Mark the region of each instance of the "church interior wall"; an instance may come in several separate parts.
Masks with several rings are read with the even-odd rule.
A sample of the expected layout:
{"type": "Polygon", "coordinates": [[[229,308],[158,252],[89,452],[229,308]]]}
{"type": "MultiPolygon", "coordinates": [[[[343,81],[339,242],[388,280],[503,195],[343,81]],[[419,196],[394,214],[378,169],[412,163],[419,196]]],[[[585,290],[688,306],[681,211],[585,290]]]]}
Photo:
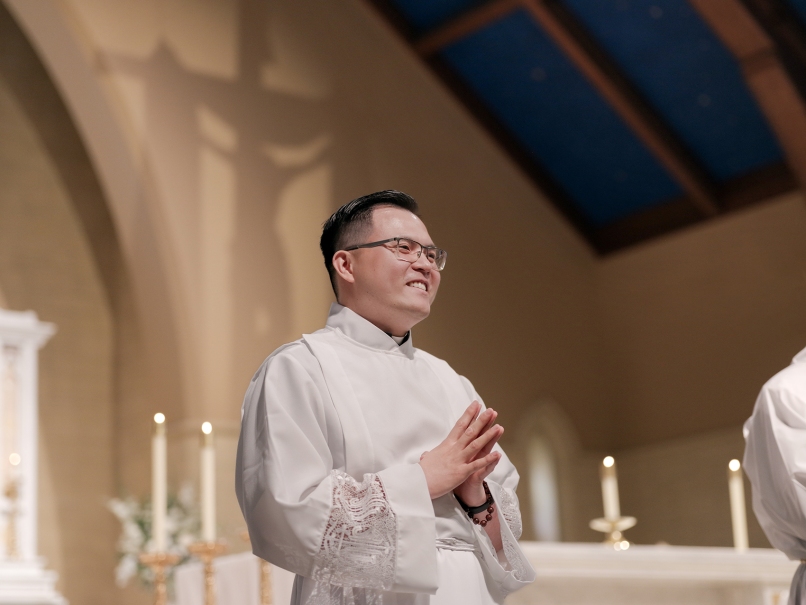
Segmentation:
{"type": "MultiPolygon", "coordinates": [[[[805,346],[806,318],[802,311],[806,296],[806,207],[801,193],[783,196],[713,222],[607,257],[598,266],[601,325],[608,352],[603,364],[612,387],[610,407],[614,418],[613,442],[608,453],[616,453],[625,513],[647,520],[629,532],[638,542],[707,545],[731,545],[726,470],[729,459],[742,457],[744,449],[741,425],[751,414],[759,389],[771,376],[788,365],[795,354],[805,346]]],[[[769,546],[753,514],[749,517],[751,546],[769,546]]]]}
{"type": "MultiPolygon", "coordinates": [[[[119,303],[114,322],[119,338],[116,373],[115,492],[141,494],[148,492],[148,421],[158,406],[174,405],[169,385],[138,391],[138,379],[155,371],[145,360],[159,341],[149,340],[155,323],[175,321],[181,402],[168,410],[172,490],[195,475],[200,420],[212,419],[217,429],[220,529],[234,551],[246,548],[239,535],[244,526],[231,487],[240,398],[254,369],[275,346],[321,324],[332,296],[316,246],[320,225],[338,204],[372,189],[392,187],[408,191],[423,201],[423,214],[435,238],[451,250],[452,281],[446,279],[434,315],[415,336],[420,345],[451,360],[460,371],[473,377],[484,398],[514,424],[523,402],[544,390],[557,394],[591,443],[601,438],[606,415],[588,404],[598,393],[593,381],[572,380],[575,368],[594,375],[596,352],[592,316],[594,256],[455,102],[359,1],[337,9],[315,2],[273,3],[241,4],[240,40],[232,34],[235,3],[198,3],[192,20],[178,19],[162,3],[110,4],[77,0],[60,4],[61,17],[79,41],[87,63],[98,79],[139,172],[140,213],[114,200],[117,189],[97,152],[113,137],[77,122],[106,194],[126,271],[133,276],[131,297],[119,303]],[[140,223],[152,222],[153,249],[137,255],[132,241],[140,223]],[[158,276],[147,267],[156,253],[172,281],[165,295],[158,276]],[[194,27],[217,39],[212,50],[196,38],[194,27]],[[503,298],[511,299],[511,312],[500,313],[503,298]]],[[[66,49],[54,60],[53,23],[42,26],[42,14],[28,4],[9,2],[50,70],[62,69],[66,49]]],[[[58,84],[72,115],[85,115],[90,93],[74,94],[58,84]]],[[[132,589],[119,594],[119,602],[142,602],[147,595],[132,589]]],[[[89,592],[97,577],[81,576],[89,592]]]]}
{"type": "MultiPolygon", "coordinates": [[[[618,456],[624,513],[640,518],[630,537],[644,543],[728,545],[729,535],[725,466],[742,448],[740,428],[762,383],[799,350],[802,331],[804,202],[794,195],[599,260],[496,145],[363,2],[324,3],[313,0],[252,1],[144,0],[134,3],[76,0],[39,4],[6,0],[58,84],[80,67],[96,80],[102,97],[79,96],[60,88],[72,116],[86,115],[93,103],[104,103],[134,172],[105,168],[100,152],[115,136],[77,124],[95,169],[120,243],[110,246],[120,257],[110,271],[132,277],[108,286],[102,253],[79,216],[58,222],[59,238],[70,239],[74,254],[59,253],[43,214],[33,266],[72,261],[85,275],[71,286],[49,273],[40,278],[58,292],[26,297],[20,266],[0,274],[8,307],[35,309],[61,331],[42,353],[42,409],[58,400],[72,414],[59,435],[80,452],[84,418],[103,445],[95,445],[93,486],[56,479],[62,467],[43,469],[43,514],[43,549],[62,576],[65,593],[73,602],[104,602],[111,587],[116,522],[108,513],[94,509],[103,523],[71,568],[66,556],[83,525],[65,522],[88,497],[148,493],[150,417],[158,410],[169,415],[171,489],[197,474],[198,425],[208,419],[217,427],[219,526],[233,551],[247,548],[232,487],[240,401],[252,373],[273,348],[321,325],[332,297],[316,244],[321,224],[338,205],[368,191],[396,187],[417,197],[432,236],[451,253],[433,316],[415,331],[415,344],[445,359],[472,381],[487,404],[501,411],[505,447],[519,469],[528,465],[520,426],[537,401],[551,399],[561,408],[575,436],[561,466],[562,540],[596,541],[586,522],[602,513],[596,466],[606,452],[618,456]],[[55,59],[54,25],[43,26],[45,12],[81,51],[72,67],[55,59]],[[97,375],[74,386],[59,365],[70,336],[81,341],[85,357],[67,354],[77,379],[93,368],[97,375]],[[118,195],[136,176],[136,196],[123,204],[118,195]],[[109,572],[83,572],[103,555],[109,572]],[[81,402],[67,395],[83,388],[97,390],[81,402]],[[98,415],[78,413],[95,404],[98,415]]],[[[56,179],[20,183],[35,193],[52,186],[49,203],[76,214],[76,196],[56,179]]],[[[47,164],[48,154],[31,144],[7,148],[22,158],[47,164]]],[[[133,589],[114,593],[118,603],[148,603],[147,593],[133,589]]],[[[45,448],[63,443],[43,427],[45,448]]],[[[751,545],[764,545],[759,529],[751,526],[751,545]]],[[[25,120],[4,114],[0,128],[25,120]]],[[[526,487],[519,490],[523,507],[531,505],[526,487]]],[[[526,514],[526,537],[535,534],[526,514]]],[[[51,464],[76,464],[69,456],[51,464]]]]}
{"type": "Polygon", "coordinates": [[[598,277],[603,330],[610,352],[607,371],[612,380],[616,426],[614,447],[631,447],[739,425],[749,416],[761,385],[789,362],[805,344],[806,316],[802,311],[806,298],[806,207],[802,194],[791,194],[695,228],[608,257],[601,262],[598,277]]]}

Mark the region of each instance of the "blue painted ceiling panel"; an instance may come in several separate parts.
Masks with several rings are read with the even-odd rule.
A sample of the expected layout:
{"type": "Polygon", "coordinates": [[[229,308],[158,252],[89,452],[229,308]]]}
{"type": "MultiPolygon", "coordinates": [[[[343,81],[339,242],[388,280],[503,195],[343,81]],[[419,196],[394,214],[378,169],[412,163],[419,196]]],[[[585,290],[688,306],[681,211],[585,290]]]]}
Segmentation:
{"type": "Polygon", "coordinates": [[[786,0],[795,10],[798,14],[802,22],[806,25],[806,0],[786,0]]]}
{"type": "Polygon", "coordinates": [[[393,4],[398,8],[409,24],[420,34],[433,29],[441,25],[445,22],[467,10],[484,3],[484,0],[393,0],[393,4]]]}
{"type": "MultiPolygon", "coordinates": [[[[689,4],[683,0],[563,0],[608,53],[718,181],[723,181],[782,160],[782,153],[745,84],[736,61],[689,4]]],[[[806,11],[806,2],[795,2],[802,5],[806,11]]]]}
{"type": "Polygon", "coordinates": [[[586,80],[524,11],[517,11],[445,49],[443,56],[542,165],[565,189],[573,200],[594,225],[603,225],[681,195],[682,191],[586,80]]]}

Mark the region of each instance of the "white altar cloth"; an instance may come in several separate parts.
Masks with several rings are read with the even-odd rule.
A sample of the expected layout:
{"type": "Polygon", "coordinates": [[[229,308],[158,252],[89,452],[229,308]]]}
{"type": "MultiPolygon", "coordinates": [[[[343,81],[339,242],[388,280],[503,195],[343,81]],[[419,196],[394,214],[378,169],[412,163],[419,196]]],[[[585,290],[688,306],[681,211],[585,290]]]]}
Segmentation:
{"type": "MultiPolygon", "coordinates": [[[[250,552],[237,553],[216,558],[213,564],[217,598],[217,605],[260,605],[260,560],[250,552]]],[[[203,565],[199,562],[191,562],[177,568],[174,576],[176,600],[176,605],[204,605],[203,565]]],[[[283,569],[271,566],[272,605],[286,605],[290,603],[293,584],[295,575],[283,569]]]]}
{"type": "MultiPolygon", "coordinates": [[[[522,546],[538,575],[535,583],[509,596],[507,605],[786,605],[789,583],[799,563],[790,561],[780,552],[770,549],[752,549],[742,554],[731,548],[683,547],[673,546],[632,546],[626,551],[616,551],[611,547],[599,544],[521,542],[522,546]]],[[[259,605],[259,560],[248,552],[216,559],[215,566],[219,605],[259,605]]],[[[204,605],[201,564],[191,563],[176,570],[176,605],[204,605]]],[[[272,567],[272,605],[289,605],[294,574],[272,567]]]]}

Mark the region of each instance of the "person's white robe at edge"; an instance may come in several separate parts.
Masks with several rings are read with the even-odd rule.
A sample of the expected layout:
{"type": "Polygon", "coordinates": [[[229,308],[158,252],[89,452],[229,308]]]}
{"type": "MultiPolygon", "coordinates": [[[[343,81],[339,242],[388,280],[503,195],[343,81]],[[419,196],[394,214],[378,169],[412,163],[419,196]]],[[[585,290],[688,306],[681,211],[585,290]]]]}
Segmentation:
{"type": "MultiPolygon", "coordinates": [[[[249,529],[254,554],[297,574],[291,604],[350,604],[485,605],[502,602],[506,595],[534,581],[535,573],[517,542],[522,528],[515,490],[519,474],[496,444],[501,459],[486,479],[500,525],[500,551],[495,548],[485,529],[472,523],[451,491],[432,500],[420,456],[441,444],[473,400],[482,401],[469,381],[452,370],[448,364],[414,347],[411,333],[401,342],[349,307],[333,304],[325,328],[278,349],[262,365],[253,378],[244,400],[236,473],[236,492],[249,529]]],[[[357,261],[387,263],[393,274],[382,286],[394,303],[428,310],[440,278],[427,276],[427,262],[400,265],[392,249],[374,249],[372,257],[362,252],[357,261]],[[412,275],[425,275],[430,293],[405,285],[412,275]]],[[[415,217],[395,207],[374,209],[372,234],[377,238],[411,236],[415,217]],[[386,222],[376,225],[380,213],[386,222]]],[[[423,226],[419,240],[430,246],[423,226]]],[[[356,259],[341,253],[345,263],[356,259]]]]}
{"type": "Polygon", "coordinates": [[[757,399],[753,413],[744,426],[745,445],[744,468],[752,486],[753,510],[771,544],[793,560],[802,560],[791,583],[789,605],[806,605],[806,504],[806,348],[793,358],[791,365],[777,374],[764,385],[757,399]]]}

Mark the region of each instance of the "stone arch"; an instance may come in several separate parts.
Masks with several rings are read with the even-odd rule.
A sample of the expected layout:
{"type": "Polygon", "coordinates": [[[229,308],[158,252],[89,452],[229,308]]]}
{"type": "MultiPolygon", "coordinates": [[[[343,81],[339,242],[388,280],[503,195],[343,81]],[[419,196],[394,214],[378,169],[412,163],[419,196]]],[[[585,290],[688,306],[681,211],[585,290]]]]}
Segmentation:
{"type": "Polygon", "coordinates": [[[537,443],[548,449],[554,473],[557,512],[559,527],[557,538],[561,540],[568,540],[576,523],[576,513],[577,491],[575,485],[577,471],[583,451],[577,432],[572,422],[561,406],[551,399],[540,399],[528,408],[521,416],[512,443],[518,467],[521,472],[521,484],[519,495],[526,533],[525,537],[533,539],[540,537],[533,514],[535,509],[533,480],[534,448],[537,443]]]}
{"type": "MultiPolygon", "coordinates": [[[[0,304],[17,309],[33,309],[60,328],[55,339],[42,351],[40,405],[40,525],[40,549],[61,576],[60,588],[71,602],[120,602],[121,593],[113,592],[114,542],[119,528],[104,507],[105,500],[121,492],[147,493],[149,410],[156,407],[179,418],[182,401],[179,356],[164,272],[156,253],[154,229],[139,209],[140,181],[117,165],[113,171],[105,162],[106,180],[96,159],[100,152],[119,156],[124,150],[108,151],[115,141],[97,141],[98,136],[114,139],[112,132],[97,132],[91,145],[76,116],[93,109],[89,99],[79,111],[63,99],[64,88],[51,78],[52,65],[44,66],[29,40],[31,28],[20,28],[19,17],[0,2],[0,171],[6,171],[0,185],[0,304]],[[111,201],[111,195],[125,188],[127,173],[132,186],[125,200],[111,201]],[[120,213],[122,203],[132,204],[124,218],[120,213]]],[[[39,27],[48,26],[47,37],[60,39],[43,3],[34,12],[39,27]]]]}
{"type": "Polygon", "coordinates": [[[175,303],[178,278],[169,261],[170,256],[151,201],[155,196],[145,160],[137,158],[118,117],[126,113],[114,105],[115,97],[103,87],[103,81],[66,17],[57,4],[5,1],[11,20],[6,19],[3,43],[10,46],[13,56],[22,58],[4,66],[4,75],[20,97],[26,99],[25,106],[43,141],[56,160],[60,176],[68,189],[90,243],[110,301],[116,308],[128,305],[137,319],[143,347],[149,353],[144,361],[150,397],[156,407],[179,417],[184,399],[183,370],[180,341],[181,315],[175,303]]]}

